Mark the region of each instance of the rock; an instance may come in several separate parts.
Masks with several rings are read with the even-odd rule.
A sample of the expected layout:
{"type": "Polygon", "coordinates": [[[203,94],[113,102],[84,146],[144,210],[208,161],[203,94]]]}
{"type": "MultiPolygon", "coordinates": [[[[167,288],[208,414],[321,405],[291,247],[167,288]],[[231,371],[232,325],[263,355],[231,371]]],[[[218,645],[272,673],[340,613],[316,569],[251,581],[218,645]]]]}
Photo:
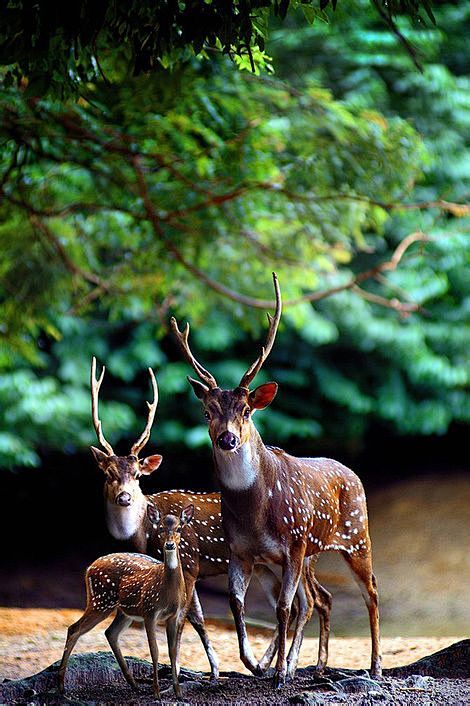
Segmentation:
{"type": "Polygon", "coordinates": [[[409,665],[383,670],[385,676],[404,677],[415,675],[420,675],[441,678],[453,678],[466,679],[470,678],[470,639],[466,639],[453,644],[437,652],[423,658],[409,665]]]}
{"type": "MultiPolygon", "coordinates": [[[[112,653],[107,652],[72,654],[68,665],[65,680],[66,692],[75,689],[82,690],[92,686],[112,684],[117,682],[126,685],[120,669],[112,653]]],[[[29,698],[48,693],[57,693],[57,672],[59,663],[58,661],[41,672],[25,679],[13,680],[0,684],[0,703],[10,703],[18,701],[24,704],[29,698]]],[[[130,669],[136,679],[148,678],[152,677],[152,665],[147,661],[131,657],[125,657],[130,669]]],[[[39,703],[42,699],[36,698],[35,703],[39,703]]]]}
{"type": "Polygon", "coordinates": [[[372,696],[384,696],[383,691],[380,686],[379,682],[363,677],[347,677],[349,678],[337,680],[334,685],[341,691],[348,693],[366,693],[372,696]]]}
{"type": "Polygon", "coordinates": [[[427,676],[418,675],[414,674],[405,679],[405,683],[408,688],[412,688],[425,690],[430,689],[434,680],[433,677],[427,676]]]}

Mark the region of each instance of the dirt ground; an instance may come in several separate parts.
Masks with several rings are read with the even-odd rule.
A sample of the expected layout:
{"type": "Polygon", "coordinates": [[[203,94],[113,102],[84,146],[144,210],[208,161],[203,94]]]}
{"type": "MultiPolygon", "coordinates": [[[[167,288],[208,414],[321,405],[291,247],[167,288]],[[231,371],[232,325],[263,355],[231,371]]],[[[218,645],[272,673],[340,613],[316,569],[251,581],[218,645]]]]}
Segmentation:
{"type": "MultiPolygon", "coordinates": [[[[0,679],[7,678],[13,679],[31,675],[60,659],[68,626],[80,617],[81,611],[65,609],[22,609],[0,608],[0,679]]],[[[407,664],[458,641],[461,637],[450,637],[426,638],[396,637],[383,639],[383,667],[392,667],[407,664]]],[[[331,638],[329,665],[335,667],[358,669],[368,668],[370,657],[370,642],[368,638],[331,638]]],[[[232,626],[213,621],[208,621],[209,636],[219,657],[221,671],[232,671],[246,672],[238,657],[238,650],[236,636],[232,626]]],[[[185,626],[181,649],[181,666],[195,670],[208,671],[208,663],[199,638],[189,624],[185,626]]],[[[122,638],[123,653],[149,659],[145,632],[138,627],[129,630],[122,638]]],[[[81,638],[76,648],[77,652],[109,651],[109,646],[104,635],[104,630],[109,620],[81,638]]],[[[301,651],[299,666],[307,666],[315,662],[317,643],[316,638],[305,638],[301,651]]],[[[261,655],[269,641],[269,631],[258,628],[250,628],[250,637],[256,655],[261,655]]],[[[159,632],[160,662],[169,663],[164,634],[159,632]]]]}

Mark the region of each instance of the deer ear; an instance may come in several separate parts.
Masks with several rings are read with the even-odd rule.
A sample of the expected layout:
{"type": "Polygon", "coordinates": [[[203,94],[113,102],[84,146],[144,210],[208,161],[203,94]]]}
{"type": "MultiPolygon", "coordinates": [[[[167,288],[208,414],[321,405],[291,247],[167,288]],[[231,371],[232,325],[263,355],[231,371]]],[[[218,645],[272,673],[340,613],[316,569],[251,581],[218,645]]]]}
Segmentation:
{"type": "Polygon", "coordinates": [[[90,447],[93,454],[95,460],[101,470],[106,471],[107,463],[109,458],[108,454],[93,446],[90,447]]]}
{"type": "Polygon", "coordinates": [[[269,405],[277,394],[278,386],[276,382],[269,382],[259,386],[249,394],[249,403],[252,410],[259,409],[263,409],[269,405]]]}
{"type": "Polygon", "coordinates": [[[157,454],[158,455],[153,455],[145,458],[141,460],[139,460],[140,470],[142,474],[149,475],[159,467],[162,461],[162,456],[157,454]]]}
{"type": "Polygon", "coordinates": [[[148,503],[150,504],[147,504],[147,514],[148,518],[154,527],[159,524],[160,518],[160,514],[156,506],[152,504],[148,503]]]}
{"type": "Polygon", "coordinates": [[[194,513],[194,506],[195,505],[191,504],[184,508],[181,513],[180,518],[182,525],[187,525],[192,520],[194,513]]]}
{"type": "Polygon", "coordinates": [[[203,398],[209,390],[209,388],[201,382],[188,376],[187,378],[193,389],[196,395],[199,399],[203,398]]]}

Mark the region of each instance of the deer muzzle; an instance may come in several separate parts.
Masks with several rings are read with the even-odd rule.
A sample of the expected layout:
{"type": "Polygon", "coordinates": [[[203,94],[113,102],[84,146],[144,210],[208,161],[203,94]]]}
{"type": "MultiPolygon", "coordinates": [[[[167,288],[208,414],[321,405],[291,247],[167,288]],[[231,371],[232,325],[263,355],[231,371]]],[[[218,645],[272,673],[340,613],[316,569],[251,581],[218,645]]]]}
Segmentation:
{"type": "Polygon", "coordinates": [[[217,439],[217,446],[221,449],[225,451],[232,451],[236,448],[239,443],[240,439],[236,435],[229,431],[224,431],[226,432],[221,433],[217,439]]]}
{"type": "Polygon", "coordinates": [[[117,505],[124,506],[130,506],[132,501],[131,495],[127,492],[125,491],[121,491],[116,497],[115,501],[117,505]]]}

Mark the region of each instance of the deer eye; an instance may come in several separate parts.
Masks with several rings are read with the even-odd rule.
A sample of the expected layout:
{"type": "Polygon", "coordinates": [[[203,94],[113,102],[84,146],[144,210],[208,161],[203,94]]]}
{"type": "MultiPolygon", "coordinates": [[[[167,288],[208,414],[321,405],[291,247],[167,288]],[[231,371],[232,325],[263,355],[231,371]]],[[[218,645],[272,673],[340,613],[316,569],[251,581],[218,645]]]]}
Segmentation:
{"type": "Polygon", "coordinates": [[[244,411],[243,414],[243,418],[245,419],[249,419],[250,417],[251,412],[250,408],[247,407],[244,411]]]}
{"type": "Polygon", "coordinates": [[[209,412],[208,411],[204,411],[204,416],[207,421],[210,421],[211,417],[209,412]]]}

